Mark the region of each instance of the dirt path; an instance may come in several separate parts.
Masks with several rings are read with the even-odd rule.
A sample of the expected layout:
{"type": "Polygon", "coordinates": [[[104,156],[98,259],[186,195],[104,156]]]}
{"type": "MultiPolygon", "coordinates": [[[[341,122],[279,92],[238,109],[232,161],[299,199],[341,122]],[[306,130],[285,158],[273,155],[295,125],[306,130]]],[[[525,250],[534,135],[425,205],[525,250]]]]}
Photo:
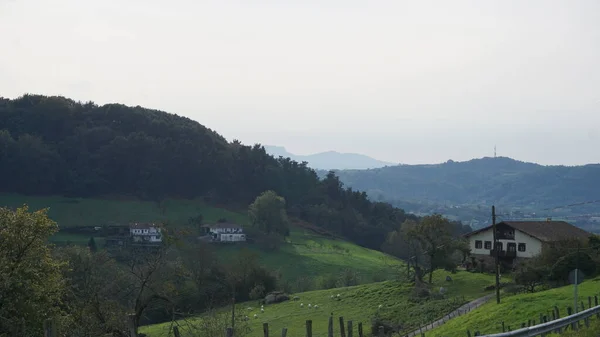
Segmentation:
{"type": "Polygon", "coordinates": [[[411,337],[420,336],[421,333],[431,330],[437,327],[442,325],[446,322],[454,318],[462,315],[470,311],[479,307],[484,304],[496,295],[493,293],[474,300],[458,308],[442,318],[430,323],[418,330],[412,332],[404,336],[411,337]]]}

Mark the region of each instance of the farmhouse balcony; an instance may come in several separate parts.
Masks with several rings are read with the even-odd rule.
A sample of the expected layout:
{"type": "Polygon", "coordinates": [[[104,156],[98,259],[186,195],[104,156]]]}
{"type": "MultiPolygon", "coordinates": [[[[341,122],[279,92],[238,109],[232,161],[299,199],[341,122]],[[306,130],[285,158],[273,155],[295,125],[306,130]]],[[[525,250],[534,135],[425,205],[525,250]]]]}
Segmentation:
{"type": "MultiPolygon", "coordinates": [[[[498,257],[514,258],[517,256],[517,252],[515,251],[498,250],[498,257]]],[[[490,256],[494,257],[495,256],[495,252],[494,250],[490,250],[490,256]]]]}

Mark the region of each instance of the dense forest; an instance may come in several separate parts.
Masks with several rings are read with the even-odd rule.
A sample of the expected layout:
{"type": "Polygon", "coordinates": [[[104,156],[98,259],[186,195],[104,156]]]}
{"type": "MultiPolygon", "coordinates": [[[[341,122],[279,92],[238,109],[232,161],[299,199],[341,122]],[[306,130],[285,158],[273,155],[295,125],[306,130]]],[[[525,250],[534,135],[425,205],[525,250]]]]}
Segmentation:
{"type": "Polygon", "coordinates": [[[15,100],[0,98],[0,191],[33,195],[61,195],[73,197],[124,195],[158,201],[166,197],[194,198],[202,197],[209,203],[245,208],[263,191],[272,190],[285,198],[288,214],[315,224],[366,247],[380,249],[388,233],[396,229],[403,221],[417,218],[387,203],[370,201],[366,193],[344,187],[336,175],[330,172],[322,179],[304,163],[299,163],[287,158],[275,158],[267,154],[261,145],[247,146],[235,140],[231,143],[215,132],[190,119],[159,111],[116,104],[98,105],[91,102],[81,103],[62,97],[48,97],[37,95],[25,95],[15,100]]]}

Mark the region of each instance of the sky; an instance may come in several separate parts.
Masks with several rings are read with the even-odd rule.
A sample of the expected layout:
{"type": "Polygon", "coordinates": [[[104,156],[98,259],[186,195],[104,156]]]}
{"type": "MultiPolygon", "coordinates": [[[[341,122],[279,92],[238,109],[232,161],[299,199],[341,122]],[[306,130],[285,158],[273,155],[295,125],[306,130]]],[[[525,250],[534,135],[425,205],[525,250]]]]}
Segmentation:
{"type": "Polygon", "coordinates": [[[307,154],[331,150],[366,154],[381,160],[408,164],[441,162],[492,156],[496,145],[498,155],[545,164],[576,165],[600,161],[600,0],[496,0],[411,1],[393,0],[214,0],[0,0],[0,96],[14,98],[26,93],[65,96],[76,100],[144,106],[190,117],[231,140],[283,146],[292,153],[307,154]]]}

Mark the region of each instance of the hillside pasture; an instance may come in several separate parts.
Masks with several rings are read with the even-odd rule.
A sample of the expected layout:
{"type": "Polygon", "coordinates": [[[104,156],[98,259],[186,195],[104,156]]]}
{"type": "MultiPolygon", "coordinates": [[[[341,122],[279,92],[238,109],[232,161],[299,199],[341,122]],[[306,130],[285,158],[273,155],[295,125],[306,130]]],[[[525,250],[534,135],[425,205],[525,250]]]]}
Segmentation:
{"type": "MultiPolygon", "coordinates": [[[[468,301],[484,296],[488,293],[483,288],[493,283],[493,275],[471,273],[462,271],[451,275],[454,281],[446,283],[445,278],[450,273],[439,270],[434,273],[434,283],[431,287],[433,293],[442,286],[447,289],[446,297],[412,302],[413,286],[399,281],[389,281],[325,290],[320,290],[294,294],[299,297],[299,301],[289,301],[277,304],[265,305],[265,312],[261,314],[259,301],[242,303],[236,306],[237,315],[245,315],[249,317],[248,325],[251,330],[247,337],[262,337],[262,323],[268,323],[272,334],[280,333],[283,327],[288,328],[288,336],[304,336],[305,320],[313,320],[313,337],[327,337],[328,319],[333,313],[334,319],[334,332],[339,335],[339,317],[343,316],[345,320],[352,320],[354,324],[354,335],[357,335],[357,324],[362,321],[365,333],[370,331],[371,321],[375,316],[403,327],[403,332],[407,333],[426,323],[441,317],[468,301]],[[308,308],[309,302],[313,308],[308,308]],[[315,303],[319,308],[314,308],[315,303]],[[305,304],[301,308],[300,303],[305,304]],[[255,313],[258,317],[254,318],[255,313]]],[[[140,331],[151,337],[167,337],[171,322],[141,327],[140,331]]],[[[197,336],[187,327],[202,325],[202,316],[178,322],[181,327],[183,336],[197,336]]],[[[225,307],[220,310],[226,316],[232,307],[225,307]]]]}
{"type": "MultiPolygon", "coordinates": [[[[535,320],[539,323],[539,314],[552,316],[551,310],[557,305],[562,318],[567,315],[567,307],[573,307],[573,285],[538,292],[508,296],[503,294],[499,305],[492,301],[462,316],[458,317],[427,333],[427,337],[464,337],[468,328],[473,333],[478,330],[483,334],[488,334],[502,332],[502,323],[514,330],[530,320],[535,320]]],[[[582,283],[579,287],[579,301],[584,303],[587,309],[588,303],[588,296],[592,297],[600,294],[600,277],[582,283]]]]}

